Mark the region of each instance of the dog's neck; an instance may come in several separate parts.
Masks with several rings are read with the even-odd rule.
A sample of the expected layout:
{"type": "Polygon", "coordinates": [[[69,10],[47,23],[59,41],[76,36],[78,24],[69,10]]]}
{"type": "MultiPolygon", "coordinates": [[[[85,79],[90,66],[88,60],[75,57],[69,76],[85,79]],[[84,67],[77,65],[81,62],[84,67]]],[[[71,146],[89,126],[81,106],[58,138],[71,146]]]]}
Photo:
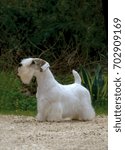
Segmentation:
{"type": "Polygon", "coordinates": [[[49,68],[48,69],[42,72],[40,72],[35,75],[37,80],[38,87],[37,90],[39,91],[36,91],[40,94],[42,92],[44,92],[52,88],[55,84],[55,82],[57,82],[54,77],[52,73],[49,68]]]}

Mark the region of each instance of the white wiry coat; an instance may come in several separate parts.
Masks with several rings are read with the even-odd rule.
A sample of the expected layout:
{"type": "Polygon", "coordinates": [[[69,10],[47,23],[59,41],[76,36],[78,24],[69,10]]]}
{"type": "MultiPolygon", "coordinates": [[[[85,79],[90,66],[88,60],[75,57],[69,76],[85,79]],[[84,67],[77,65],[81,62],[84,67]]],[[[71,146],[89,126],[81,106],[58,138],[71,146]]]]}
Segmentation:
{"type": "Polygon", "coordinates": [[[37,119],[40,121],[60,121],[65,118],[75,119],[82,120],[92,120],[95,116],[95,112],[93,108],[91,103],[91,99],[89,91],[84,87],[81,84],[81,79],[78,73],[74,70],[72,72],[74,76],[75,82],[72,84],[67,85],[63,85],[57,82],[54,77],[51,71],[50,71],[48,62],[45,61],[41,59],[35,58],[29,58],[22,60],[21,65],[22,63],[22,66],[18,68],[18,74],[21,78],[22,82],[28,84],[31,80],[33,76],[35,76],[37,80],[37,84],[38,84],[36,96],[37,100],[37,111],[38,109],[37,119]]]}

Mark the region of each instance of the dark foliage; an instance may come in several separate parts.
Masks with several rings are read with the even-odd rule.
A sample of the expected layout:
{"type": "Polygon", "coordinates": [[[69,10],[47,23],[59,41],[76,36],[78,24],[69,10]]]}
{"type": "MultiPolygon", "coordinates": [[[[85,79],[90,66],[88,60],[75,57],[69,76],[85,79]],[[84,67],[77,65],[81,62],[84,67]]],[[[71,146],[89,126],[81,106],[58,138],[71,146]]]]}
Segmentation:
{"type": "Polygon", "coordinates": [[[63,69],[64,64],[66,63],[65,67],[69,67],[76,66],[81,63],[86,65],[86,62],[106,60],[107,56],[107,45],[106,32],[103,13],[102,1],[100,0],[63,0],[44,0],[40,1],[36,0],[1,0],[0,3],[0,58],[1,56],[0,65],[1,69],[10,68],[17,63],[18,63],[21,58],[31,56],[41,57],[47,60],[52,63],[55,68],[59,69],[59,68],[63,69]]]}

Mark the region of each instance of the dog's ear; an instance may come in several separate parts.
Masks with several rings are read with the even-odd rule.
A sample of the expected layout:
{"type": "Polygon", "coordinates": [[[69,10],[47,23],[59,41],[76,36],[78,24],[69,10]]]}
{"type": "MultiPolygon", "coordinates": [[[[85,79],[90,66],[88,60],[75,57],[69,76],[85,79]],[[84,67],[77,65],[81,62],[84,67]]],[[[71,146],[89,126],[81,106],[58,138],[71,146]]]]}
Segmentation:
{"type": "Polygon", "coordinates": [[[49,63],[42,59],[35,58],[32,62],[31,65],[35,64],[36,65],[37,65],[40,70],[40,72],[42,72],[46,70],[46,69],[50,67],[49,63]]]}
{"type": "Polygon", "coordinates": [[[46,63],[45,61],[41,59],[35,58],[34,60],[33,58],[31,65],[35,65],[34,64],[40,67],[46,63]]]}
{"type": "Polygon", "coordinates": [[[50,67],[49,63],[47,62],[45,62],[42,66],[41,64],[40,72],[42,72],[46,70],[46,69],[50,67]]]}

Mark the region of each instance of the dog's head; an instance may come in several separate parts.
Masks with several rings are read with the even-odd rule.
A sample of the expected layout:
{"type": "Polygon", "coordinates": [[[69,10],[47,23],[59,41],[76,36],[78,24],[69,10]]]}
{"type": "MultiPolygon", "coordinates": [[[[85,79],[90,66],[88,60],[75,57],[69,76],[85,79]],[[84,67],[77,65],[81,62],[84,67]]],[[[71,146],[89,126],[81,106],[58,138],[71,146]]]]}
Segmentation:
{"type": "Polygon", "coordinates": [[[23,59],[21,62],[19,67],[18,68],[18,75],[21,79],[21,81],[25,84],[29,84],[33,76],[37,73],[43,72],[47,70],[49,67],[49,63],[42,59],[38,58],[25,58],[27,59],[23,59]]]}

